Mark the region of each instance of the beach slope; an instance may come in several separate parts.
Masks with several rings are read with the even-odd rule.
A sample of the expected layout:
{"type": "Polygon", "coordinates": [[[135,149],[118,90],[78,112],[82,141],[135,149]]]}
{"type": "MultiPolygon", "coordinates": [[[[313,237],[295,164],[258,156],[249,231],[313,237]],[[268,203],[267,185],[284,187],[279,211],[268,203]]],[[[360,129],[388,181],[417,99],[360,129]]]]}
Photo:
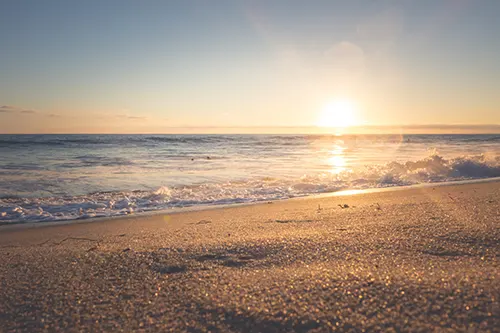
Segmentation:
{"type": "Polygon", "coordinates": [[[254,205],[144,217],[136,217],[44,227],[4,228],[0,233],[0,331],[40,332],[45,331],[179,331],[202,332],[363,331],[500,331],[500,267],[498,262],[500,251],[500,182],[415,188],[353,195],[298,199],[254,205]]]}

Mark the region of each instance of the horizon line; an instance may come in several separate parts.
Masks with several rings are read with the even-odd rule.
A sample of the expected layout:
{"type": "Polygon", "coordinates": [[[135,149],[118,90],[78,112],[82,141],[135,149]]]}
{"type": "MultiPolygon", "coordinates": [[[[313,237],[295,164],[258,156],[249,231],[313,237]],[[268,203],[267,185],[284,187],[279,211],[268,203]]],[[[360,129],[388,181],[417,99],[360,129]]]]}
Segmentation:
{"type": "Polygon", "coordinates": [[[134,131],[124,132],[103,131],[103,132],[80,131],[68,132],[64,131],[42,132],[22,132],[0,133],[0,135],[108,135],[135,135],[189,134],[193,135],[200,134],[265,134],[269,135],[278,134],[297,134],[320,135],[357,135],[380,134],[395,135],[410,134],[414,135],[445,134],[485,134],[500,134],[500,124],[412,124],[410,125],[366,125],[352,126],[345,128],[338,128],[311,126],[174,126],[164,127],[159,131],[148,131],[138,132],[134,131]],[[200,132],[193,132],[193,130],[200,130],[200,132]],[[242,130],[242,132],[237,132],[234,130],[242,130]]]}

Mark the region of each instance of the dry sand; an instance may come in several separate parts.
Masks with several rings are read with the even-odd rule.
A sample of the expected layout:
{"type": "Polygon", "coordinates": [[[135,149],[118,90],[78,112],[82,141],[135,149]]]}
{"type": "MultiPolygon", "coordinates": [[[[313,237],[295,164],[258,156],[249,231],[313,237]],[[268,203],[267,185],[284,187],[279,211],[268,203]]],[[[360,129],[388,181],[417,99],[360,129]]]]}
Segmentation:
{"type": "Polygon", "coordinates": [[[345,196],[314,198],[177,214],[137,217],[36,228],[4,229],[0,232],[0,332],[72,331],[188,331],[192,332],[377,331],[500,331],[500,269],[498,261],[500,252],[500,182],[420,188],[345,196]]]}

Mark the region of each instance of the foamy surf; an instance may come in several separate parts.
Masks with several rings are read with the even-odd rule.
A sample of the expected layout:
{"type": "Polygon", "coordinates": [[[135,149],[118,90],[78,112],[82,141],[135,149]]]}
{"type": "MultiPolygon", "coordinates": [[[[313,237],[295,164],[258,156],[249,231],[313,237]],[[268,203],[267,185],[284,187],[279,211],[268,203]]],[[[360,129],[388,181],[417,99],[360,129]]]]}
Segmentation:
{"type": "Polygon", "coordinates": [[[0,199],[0,224],[32,222],[57,221],[119,216],[185,207],[246,203],[285,199],[350,189],[366,189],[479,179],[500,177],[500,156],[493,154],[482,154],[448,159],[434,153],[425,158],[413,161],[399,162],[395,161],[378,165],[366,165],[353,169],[346,169],[339,172],[322,172],[306,174],[299,177],[257,177],[235,181],[215,182],[170,186],[161,186],[152,190],[116,191],[100,191],[82,195],[66,196],[41,196],[29,197],[5,196],[0,199]]]}

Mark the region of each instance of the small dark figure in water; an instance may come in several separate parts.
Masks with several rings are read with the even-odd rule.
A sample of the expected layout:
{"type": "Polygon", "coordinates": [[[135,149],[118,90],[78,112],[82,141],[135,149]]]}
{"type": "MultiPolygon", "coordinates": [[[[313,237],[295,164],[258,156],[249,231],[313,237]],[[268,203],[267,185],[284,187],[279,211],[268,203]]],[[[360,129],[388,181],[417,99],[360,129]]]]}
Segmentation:
{"type": "Polygon", "coordinates": [[[206,159],[209,160],[211,159],[210,156],[207,156],[206,159]]]}

